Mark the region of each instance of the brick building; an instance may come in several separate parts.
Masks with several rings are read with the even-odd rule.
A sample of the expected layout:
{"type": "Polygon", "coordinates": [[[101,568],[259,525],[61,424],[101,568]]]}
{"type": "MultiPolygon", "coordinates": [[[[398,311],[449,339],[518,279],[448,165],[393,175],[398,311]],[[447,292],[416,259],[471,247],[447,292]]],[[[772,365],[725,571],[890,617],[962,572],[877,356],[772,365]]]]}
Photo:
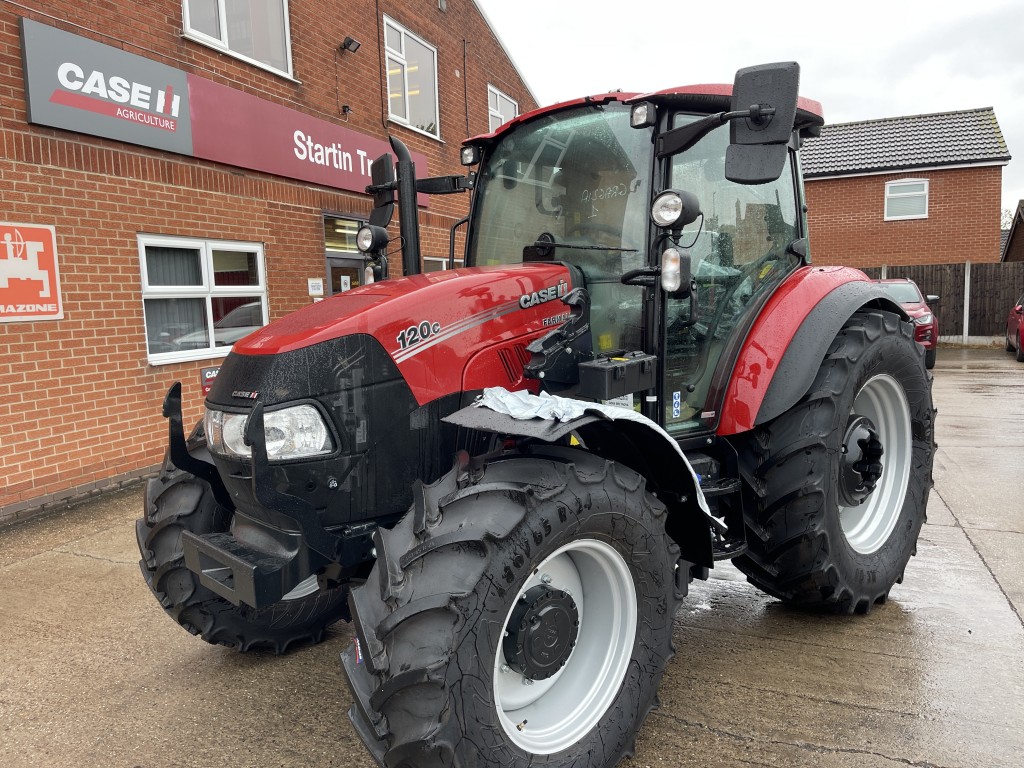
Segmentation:
{"type": "Polygon", "coordinates": [[[858,268],[972,262],[997,262],[1000,258],[1000,209],[1002,169],[1011,159],[992,108],[976,109],[824,126],[820,137],[806,141],[801,154],[806,190],[810,238],[816,263],[841,264],[858,268]]]}
{"type": "MultiPolygon", "coordinates": [[[[170,383],[182,381],[187,425],[199,419],[203,397],[201,371],[213,369],[235,341],[254,327],[361,281],[363,263],[353,244],[354,231],[369,213],[369,162],[387,150],[389,133],[408,144],[420,176],[461,173],[459,143],[537,104],[474,0],[281,0],[227,5],[211,0],[91,3],[21,0],[0,7],[0,522],[146,474],[160,461],[166,436],[159,406],[170,383]]],[[[424,269],[441,269],[448,254],[449,228],[467,213],[467,196],[432,197],[421,211],[424,269]]]]}

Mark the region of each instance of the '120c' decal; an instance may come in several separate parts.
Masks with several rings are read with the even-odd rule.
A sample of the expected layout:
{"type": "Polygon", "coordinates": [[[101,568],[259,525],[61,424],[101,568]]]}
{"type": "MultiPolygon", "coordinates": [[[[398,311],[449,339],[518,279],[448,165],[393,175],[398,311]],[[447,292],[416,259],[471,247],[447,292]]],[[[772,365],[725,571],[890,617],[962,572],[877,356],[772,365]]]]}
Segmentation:
{"type": "Polygon", "coordinates": [[[412,325],[400,332],[397,336],[397,341],[401,350],[406,349],[428,339],[432,336],[440,332],[441,328],[440,324],[436,322],[423,321],[415,325],[412,325]]]}

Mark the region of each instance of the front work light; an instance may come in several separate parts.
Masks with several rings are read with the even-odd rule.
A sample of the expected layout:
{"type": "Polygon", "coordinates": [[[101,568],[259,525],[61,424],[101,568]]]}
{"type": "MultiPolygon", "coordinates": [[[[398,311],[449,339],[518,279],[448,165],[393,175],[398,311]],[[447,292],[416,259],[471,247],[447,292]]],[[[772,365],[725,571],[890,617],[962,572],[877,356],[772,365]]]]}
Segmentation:
{"type": "Polygon", "coordinates": [[[699,203],[695,195],[691,192],[668,189],[662,192],[654,200],[651,210],[651,220],[659,227],[677,230],[697,220],[701,213],[699,203]]]}
{"type": "Polygon", "coordinates": [[[387,247],[389,240],[389,236],[386,229],[382,227],[368,224],[361,227],[358,231],[356,237],[356,244],[359,251],[365,253],[380,251],[387,247]]]}
{"type": "MultiPolygon", "coordinates": [[[[264,413],[264,427],[267,456],[270,461],[282,461],[328,454],[334,450],[329,431],[317,408],[308,403],[264,413]]],[[[208,408],[203,421],[209,449],[216,454],[233,458],[250,458],[252,449],[244,443],[244,436],[249,413],[231,413],[208,408]]]]}
{"type": "Polygon", "coordinates": [[[480,162],[481,156],[481,151],[479,147],[474,145],[466,145],[461,148],[460,158],[462,166],[471,166],[480,162]]]}
{"type": "Polygon", "coordinates": [[[653,103],[647,102],[640,102],[632,106],[630,121],[631,128],[642,128],[654,125],[656,118],[656,109],[653,103]]]}

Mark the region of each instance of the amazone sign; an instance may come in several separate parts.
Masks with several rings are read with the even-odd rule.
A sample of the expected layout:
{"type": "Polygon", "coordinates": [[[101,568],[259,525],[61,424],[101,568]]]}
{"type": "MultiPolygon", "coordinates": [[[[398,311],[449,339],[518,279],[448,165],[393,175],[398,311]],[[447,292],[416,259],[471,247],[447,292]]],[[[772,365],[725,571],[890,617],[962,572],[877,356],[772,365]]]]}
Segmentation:
{"type": "MultiPolygon", "coordinates": [[[[186,155],[350,191],[363,192],[370,180],[370,161],[390,149],[386,142],[145,58],[29,19],[21,19],[28,115],[31,122],[186,155]]],[[[427,159],[418,153],[414,157],[420,176],[427,176],[427,159]]]]}

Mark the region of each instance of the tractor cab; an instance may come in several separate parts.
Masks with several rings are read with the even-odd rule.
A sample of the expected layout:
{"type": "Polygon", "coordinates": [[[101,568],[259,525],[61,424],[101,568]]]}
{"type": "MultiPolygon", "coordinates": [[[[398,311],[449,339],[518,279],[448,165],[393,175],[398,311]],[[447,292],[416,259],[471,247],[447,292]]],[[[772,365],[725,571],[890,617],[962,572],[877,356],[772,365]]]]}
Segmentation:
{"type": "MultiPolygon", "coordinates": [[[[480,162],[467,244],[467,266],[505,265],[535,261],[558,261],[579,269],[589,296],[590,352],[597,359],[641,351],[661,361],[656,395],[642,403],[623,400],[680,436],[713,428],[736,355],[762,301],[783,278],[807,260],[806,231],[795,159],[799,135],[821,124],[820,107],[802,99],[797,110],[795,73],[784,65],[772,66],[771,94],[761,82],[754,107],[743,102],[744,77],[766,77],[763,67],[739,72],[736,86],[700,86],[646,95],[615,93],[552,107],[513,122],[492,135],[468,141],[463,158],[480,162]],[[775,136],[753,130],[772,121],[770,102],[780,106],[775,136]],[[786,99],[797,120],[781,114],[786,99]]],[[[557,390],[557,383],[548,378],[545,387],[557,390]]]]}

